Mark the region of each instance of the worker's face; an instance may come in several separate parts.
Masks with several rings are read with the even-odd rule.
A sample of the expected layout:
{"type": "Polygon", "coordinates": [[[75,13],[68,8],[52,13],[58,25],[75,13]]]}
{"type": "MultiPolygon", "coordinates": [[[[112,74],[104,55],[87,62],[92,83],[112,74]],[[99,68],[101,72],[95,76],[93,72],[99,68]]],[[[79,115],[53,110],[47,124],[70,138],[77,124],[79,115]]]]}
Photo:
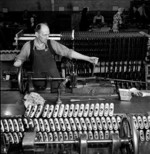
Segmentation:
{"type": "Polygon", "coordinates": [[[100,16],[101,14],[100,10],[99,12],[98,10],[97,15],[100,16]]]}
{"type": "Polygon", "coordinates": [[[121,15],[122,13],[122,11],[119,11],[118,14],[121,15]]]}
{"type": "Polygon", "coordinates": [[[34,18],[32,16],[30,19],[31,22],[34,22],[34,18]]]}
{"type": "Polygon", "coordinates": [[[41,41],[43,43],[47,44],[47,41],[49,37],[50,31],[48,27],[44,25],[45,26],[42,26],[40,31],[38,33],[38,37],[39,41],[41,41]]]}

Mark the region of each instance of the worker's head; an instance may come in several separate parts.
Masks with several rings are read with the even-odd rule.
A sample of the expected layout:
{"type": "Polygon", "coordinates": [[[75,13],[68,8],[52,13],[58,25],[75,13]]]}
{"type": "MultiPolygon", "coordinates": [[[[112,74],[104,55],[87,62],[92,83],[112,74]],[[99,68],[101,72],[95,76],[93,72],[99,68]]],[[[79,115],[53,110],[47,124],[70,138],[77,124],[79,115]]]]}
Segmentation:
{"type": "Polygon", "coordinates": [[[118,8],[118,13],[121,14],[123,13],[124,9],[125,8],[118,8]]]}
{"type": "Polygon", "coordinates": [[[142,3],[142,7],[145,7],[146,6],[145,3],[142,3]]]}
{"type": "Polygon", "coordinates": [[[31,17],[30,18],[30,22],[33,23],[34,23],[35,20],[33,16],[31,17]]]}
{"type": "Polygon", "coordinates": [[[88,10],[87,6],[86,8],[85,6],[82,11],[82,15],[83,15],[87,14],[88,10]]]}
{"type": "Polygon", "coordinates": [[[97,12],[97,16],[100,16],[101,15],[101,11],[99,9],[97,12]]]}
{"type": "Polygon", "coordinates": [[[49,37],[50,31],[50,30],[47,24],[45,23],[41,23],[37,25],[35,29],[35,34],[39,41],[46,44],[49,37]]]}

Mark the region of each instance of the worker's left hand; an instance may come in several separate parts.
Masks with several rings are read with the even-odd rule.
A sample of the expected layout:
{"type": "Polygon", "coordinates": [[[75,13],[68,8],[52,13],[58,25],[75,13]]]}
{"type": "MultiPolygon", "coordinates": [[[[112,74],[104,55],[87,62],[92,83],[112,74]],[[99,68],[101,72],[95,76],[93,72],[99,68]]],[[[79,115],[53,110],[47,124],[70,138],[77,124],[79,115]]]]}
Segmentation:
{"type": "Polygon", "coordinates": [[[90,62],[96,65],[98,62],[99,58],[95,57],[90,57],[89,59],[89,63],[90,62]]]}

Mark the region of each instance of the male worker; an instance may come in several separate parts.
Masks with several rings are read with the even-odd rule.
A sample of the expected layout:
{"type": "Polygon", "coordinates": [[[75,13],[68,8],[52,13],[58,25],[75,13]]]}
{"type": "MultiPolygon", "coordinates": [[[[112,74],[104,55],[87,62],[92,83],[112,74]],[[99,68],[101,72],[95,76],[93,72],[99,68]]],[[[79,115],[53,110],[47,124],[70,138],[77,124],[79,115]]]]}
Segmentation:
{"type": "MultiPolygon", "coordinates": [[[[23,63],[24,62],[29,59],[31,61],[32,69],[33,73],[34,71],[34,77],[43,77],[43,73],[42,75],[41,72],[47,72],[48,75],[53,78],[60,78],[60,75],[56,65],[56,63],[54,59],[54,54],[56,54],[67,57],[71,59],[73,58],[87,61],[95,64],[98,62],[98,58],[96,57],[90,57],[79,53],[71,49],[70,49],[63,45],[53,40],[48,40],[50,32],[50,30],[47,24],[45,23],[41,23],[37,25],[35,29],[35,36],[36,36],[34,40],[26,42],[22,48],[20,53],[16,58],[14,64],[15,67],[20,67],[23,63]]],[[[35,89],[42,89],[42,91],[45,87],[46,81],[34,81],[33,84],[35,89]]],[[[55,82],[52,82],[52,92],[57,92],[58,86],[59,86],[59,82],[55,82]]]]}
{"type": "Polygon", "coordinates": [[[102,16],[100,11],[97,11],[97,15],[95,17],[94,15],[93,22],[93,23],[96,28],[100,28],[104,26],[104,16],[102,16]]]}

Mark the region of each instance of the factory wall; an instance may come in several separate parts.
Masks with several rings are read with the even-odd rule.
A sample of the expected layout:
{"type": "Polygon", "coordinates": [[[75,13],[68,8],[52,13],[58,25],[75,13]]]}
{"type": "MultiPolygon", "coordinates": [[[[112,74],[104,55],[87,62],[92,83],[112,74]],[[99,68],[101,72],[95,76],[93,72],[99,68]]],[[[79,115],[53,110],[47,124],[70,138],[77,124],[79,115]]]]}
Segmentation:
{"type": "Polygon", "coordinates": [[[130,5],[130,1],[132,0],[1,0],[0,3],[0,11],[4,10],[2,9],[7,7],[8,11],[21,11],[26,9],[30,11],[74,11],[72,10],[77,11],[82,10],[82,8],[87,7],[88,7],[90,11],[100,10],[111,11],[117,7],[123,7],[126,9],[128,9],[130,5]]]}

